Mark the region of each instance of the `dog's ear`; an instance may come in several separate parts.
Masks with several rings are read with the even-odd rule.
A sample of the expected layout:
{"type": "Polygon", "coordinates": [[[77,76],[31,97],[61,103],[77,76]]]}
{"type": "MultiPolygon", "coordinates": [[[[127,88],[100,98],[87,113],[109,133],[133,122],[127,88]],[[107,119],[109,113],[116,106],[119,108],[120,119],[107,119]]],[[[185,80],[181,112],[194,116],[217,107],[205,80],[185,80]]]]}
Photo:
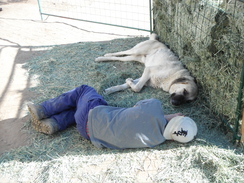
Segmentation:
{"type": "Polygon", "coordinates": [[[194,76],[194,81],[197,85],[197,81],[195,77],[194,76]]]}
{"type": "Polygon", "coordinates": [[[159,36],[156,34],[155,40],[159,41],[159,36]]]}
{"type": "Polygon", "coordinates": [[[180,78],[178,78],[173,81],[172,81],[171,85],[175,84],[179,84],[179,83],[183,84],[187,84],[189,81],[189,79],[184,77],[180,78]]]}
{"type": "Polygon", "coordinates": [[[159,36],[154,32],[152,32],[150,36],[150,40],[155,40],[159,41],[159,36]]]}

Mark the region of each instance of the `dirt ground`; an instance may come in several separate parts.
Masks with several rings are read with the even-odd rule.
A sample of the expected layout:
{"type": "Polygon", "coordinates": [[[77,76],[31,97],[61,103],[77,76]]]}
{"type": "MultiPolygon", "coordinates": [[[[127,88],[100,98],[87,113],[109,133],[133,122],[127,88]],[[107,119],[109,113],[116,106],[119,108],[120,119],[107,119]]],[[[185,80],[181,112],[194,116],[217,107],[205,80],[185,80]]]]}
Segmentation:
{"type": "Polygon", "coordinates": [[[30,121],[26,105],[35,95],[29,91],[29,88],[37,84],[30,79],[26,70],[22,68],[22,65],[26,63],[27,60],[35,57],[43,53],[48,49],[55,45],[71,44],[77,42],[110,40],[116,38],[129,37],[126,35],[147,35],[150,33],[107,26],[102,26],[98,24],[92,24],[64,19],[50,17],[46,17],[45,21],[41,21],[38,6],[36,0],[15,0],[11,1],[7,0],[0,0],[0,23],[0,66],[1,70],[0,77],[0,145],[0,154],[2,153],[21,146],[26,145],[31,142],[32,138],[24,127],[26,123],[30,121]]]}

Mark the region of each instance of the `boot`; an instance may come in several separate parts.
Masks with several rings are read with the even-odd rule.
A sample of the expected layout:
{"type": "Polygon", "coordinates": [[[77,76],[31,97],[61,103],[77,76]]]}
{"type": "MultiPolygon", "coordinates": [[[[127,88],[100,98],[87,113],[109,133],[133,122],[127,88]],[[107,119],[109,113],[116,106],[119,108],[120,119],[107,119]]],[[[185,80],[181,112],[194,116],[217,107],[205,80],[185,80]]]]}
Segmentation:
{"type": "Polygon", "coordinates": [[[59,130],[58,125],[55,119],[51,118],[47,118],[42,120],[37,120],[32,118],[32,125],[35,130],[42,133],[50,135],[53,134],[59,130]]]}
{"type": "Polygon", "coordinates": [[[30,112],[31,116],[37,120],[41,120],[42,119],[47,118],[47,116],[45,116],[43,107],[41,105],[37,104],[36,104],[31,103],[27,104],[29,112],[30,112]]]}

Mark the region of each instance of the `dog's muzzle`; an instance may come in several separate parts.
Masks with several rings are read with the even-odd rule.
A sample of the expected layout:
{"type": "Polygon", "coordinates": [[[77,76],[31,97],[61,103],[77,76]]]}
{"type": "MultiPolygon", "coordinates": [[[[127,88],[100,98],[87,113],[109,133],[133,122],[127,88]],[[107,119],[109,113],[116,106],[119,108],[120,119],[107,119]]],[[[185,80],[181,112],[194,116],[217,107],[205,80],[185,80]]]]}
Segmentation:
{"type": "Polygon", "coordinates": [[[170,103],[175,106],[178,106],[186,102],[185,96],[183,95],[178,95],[174,93],[170,96],[170,103]]]}

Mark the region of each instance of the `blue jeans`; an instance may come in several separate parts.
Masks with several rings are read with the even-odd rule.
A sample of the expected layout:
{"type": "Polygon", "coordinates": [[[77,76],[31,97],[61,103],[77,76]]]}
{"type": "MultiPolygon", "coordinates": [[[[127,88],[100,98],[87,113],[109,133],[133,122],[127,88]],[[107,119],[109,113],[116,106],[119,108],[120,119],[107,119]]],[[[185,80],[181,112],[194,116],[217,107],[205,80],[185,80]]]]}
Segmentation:
{"type": "Polygon", "coordinates": [[[45,116],[54,119],[57,123],[59,127],[59,131],[63,130],[70,126],[74,124],[76,124],[79,132],[84,138],[89,139],[89,137],[87,134],[86,129],[88,118],[88,116],[89,110],[99,105],[107,105],[107,103],[103,98],[102,96],[97,93],[95,89],[89,86],[85,85],[81,85],[81,86],[62,94],[59,96],[52,99],[47,100],[40,104],[44,109],[45,116]]]}

